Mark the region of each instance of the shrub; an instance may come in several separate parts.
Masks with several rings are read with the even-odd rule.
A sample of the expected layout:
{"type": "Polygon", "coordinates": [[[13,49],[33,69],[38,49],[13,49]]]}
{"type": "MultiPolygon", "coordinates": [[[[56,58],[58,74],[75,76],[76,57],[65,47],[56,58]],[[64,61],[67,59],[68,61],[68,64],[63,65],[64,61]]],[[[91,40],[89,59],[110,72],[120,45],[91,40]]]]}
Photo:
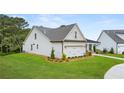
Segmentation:
{"type": "Polygon", "coordinates": [[[51,59],[55,59],[55,54],[54,53],[55,51],[52,47],[51,54],[51,59]]]}
{"type": "Polygon", "coordinates": [[[121,53],[124,54],[124,51],[121,53]]]}
{"type": "Polygon", "coordinates": [[[88,55],[91,56],[92,56],[92,52],[88,52],[88,55]]]}
{"type": "Polygon", "coordinates": [[[109,53],[114,54],[114,49],[112,47],[109,52],[109,53]]]}
{"type": "Polygon", "coordinates": [[[20,53],[20,48],[17,48],[12,51],[12,52],[19,53],[20,53]]]}
{"type": "Polygon", "coordinates": [[[105,47],[103,50],[103,53],[108,53],[107,49],[105,47]]]}
{"type": "Polygon", "coordinates": [[[66,60],[66,54],[62,53],[62,60],[66,60]]]}
{"type": "Polygon", "coordinates": [[[96,52],[96,46],[94,45],[93,47],[93,51],[96,52]]]}
{"type": "Polygon", "coordinates": [[[67,59],[64,61],[69,62],[69,60],[67,59]]]}
{"type": "Polygon", "coordinates": [[[7,53],[0,53],[0,56],[4,56],[8,54],[7,53]]]}
{"type": "Polygon", "coordinates": [[[102,54],[104,52],[98,49],[96,49],[96,54],[102,54]]]}
{"type": "Polygon", "coordinates": [[[86,52],[85,56],[84,54],[85,57],[92,56],[92,52],[86,52]]]}

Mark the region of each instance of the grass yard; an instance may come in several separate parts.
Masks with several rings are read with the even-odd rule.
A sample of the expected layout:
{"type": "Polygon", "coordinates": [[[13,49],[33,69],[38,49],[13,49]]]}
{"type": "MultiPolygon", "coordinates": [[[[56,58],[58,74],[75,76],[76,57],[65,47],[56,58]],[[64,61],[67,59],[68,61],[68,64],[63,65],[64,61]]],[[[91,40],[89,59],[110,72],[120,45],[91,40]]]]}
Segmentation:
{"type": "Polygon", "coordinates": [[[43,57],[35,55],[29,54],[11,54],[13,55],[1,56],[0,57],[0,78],[5,79],[41,79],[66,79],[64,78],[71,79],[101,79],[103,78],[106,71],[114,65],[122,63],[124,63],[124,61],[123,61],[112,59],[100,57],[93,56],[95,57],[84,58],[80,59],[77,61],[62,63],[50,63],[46,61],[43,57]]]}
{"type": "Polygon", "coordinates": [[[124,54],[107,54],[108,56],[112,56],[117,57],[124,58],[124,54]]]}

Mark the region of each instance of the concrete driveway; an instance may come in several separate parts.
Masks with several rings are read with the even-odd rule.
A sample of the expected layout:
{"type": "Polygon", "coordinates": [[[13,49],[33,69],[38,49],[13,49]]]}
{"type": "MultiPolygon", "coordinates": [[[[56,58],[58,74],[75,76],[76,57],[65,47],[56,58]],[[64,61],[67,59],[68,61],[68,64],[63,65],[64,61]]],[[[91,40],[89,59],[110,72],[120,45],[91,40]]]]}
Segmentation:
{"type": "Polygon", "coordinates": [[[124,79],[124,64],[118,64],[120,65],[116,65],[109,69],[104,76],[104,79],[124,79]]]}

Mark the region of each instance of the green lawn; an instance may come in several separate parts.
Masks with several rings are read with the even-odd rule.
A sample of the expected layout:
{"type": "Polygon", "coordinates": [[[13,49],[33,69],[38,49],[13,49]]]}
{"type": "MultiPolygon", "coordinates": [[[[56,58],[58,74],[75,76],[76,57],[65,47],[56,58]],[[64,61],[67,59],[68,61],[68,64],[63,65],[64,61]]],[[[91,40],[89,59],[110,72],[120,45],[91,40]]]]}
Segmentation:
{"type": "Polygon", "coordinates": [[[83,59],[81,59],[75,62],[76,61],[71,62],[61,63],[50,63],[46,61],[43,57],[35,55],[27,54],[11,54],[13,55],[1,56],[0,57],[0,78],[4,78],[21,79],[33,79],[31,78],[41,79],[41,78],[45,79],[49,78],[50,79],[62,79],[66,78],[70,79],[74,78],[72,79],[99,79],[103,78],[104,75],[106,71],[114,65],[122,63],[124,63],[124,61],[123,61],[112,59],[100,57],[91,57],[83,59]]]}
{"type": "Polygon", "coordinates": [[[106,55],[117,57],[124,58],[124,54],[108,54],[106,55]]]}

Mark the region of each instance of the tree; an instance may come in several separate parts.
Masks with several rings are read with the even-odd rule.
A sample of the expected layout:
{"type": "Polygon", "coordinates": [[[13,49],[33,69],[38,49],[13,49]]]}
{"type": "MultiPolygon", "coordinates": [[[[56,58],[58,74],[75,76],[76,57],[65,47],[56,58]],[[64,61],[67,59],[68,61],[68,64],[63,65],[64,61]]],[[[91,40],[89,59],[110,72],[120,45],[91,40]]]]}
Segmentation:
{"type": "Polygon", "coordinates": [[[12,16],[11,18],[13,23],[16,27],[16,28],[20,29],[24,29],[25,27],[29,26],[28,22],[25,21],[25,19],[17,17],[13,18],[12,16]]]}
{"type": "Polygon", "coordinates": [[[22,49],[22,46],[24,39],[29,31],[30,29],[27,28],[29,24],[27,24],[29,23],[25,21],[25,19],[17,17],[10,17],[6,15],[0,15],[0,45],[1,49],[0,47],[1,52],[5,52],[9,50],[9,51],[13,51],[19,49],[20,49],[20,53],[22,49]]]}

